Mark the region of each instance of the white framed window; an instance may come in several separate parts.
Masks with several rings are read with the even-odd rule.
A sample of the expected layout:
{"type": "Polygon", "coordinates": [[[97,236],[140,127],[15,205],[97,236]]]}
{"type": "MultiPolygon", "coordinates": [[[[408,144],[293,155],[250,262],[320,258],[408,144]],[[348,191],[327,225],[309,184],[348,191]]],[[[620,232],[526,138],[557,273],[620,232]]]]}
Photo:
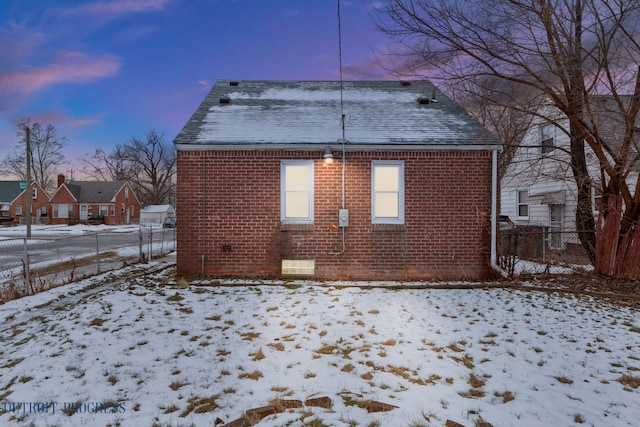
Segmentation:
{"type": "Polygon", "coordinates": [[[23,212],[22,205],[16,205],[15,208],[15,215],[18,216],[22,216],[23,214],[23,212]]]}
{"type": "Polygon", "coordinates": [[[282,160],[281,165],[281,220],[285,222],[296,222],[309,223],[313,221],[314,217],[314,165],[313,161],[282,160]]]}
{"type": "Polygon", "coordinates": [[[37,199],[38,195],[37,190],[38,189],[34,187],[33,189],[32,187],[32,199],[37,199]]]}
{"type": "Polygon", "coordinates": [[[53,207],[53,217],[56,218],[69,218],[72,213],[73,207],[73,205],[63,204],[54,204],[53,207]]]}
{"type": "Polygon", "coordinates": [[[518,189],[516,192],[516,203],[517,219],[529,219],[529,189],[518,189]]]}
{"type": "Polygon", "coordinates": [[[127,187],[125,187],[125,199],[128,199],[129,197],[129,188],[127,187]]]}
{"type": "Polygon", "coordinates": [[[383,224],[404,224],[404,161],[372,161],[372,223],[383,224]]]}
{"type": "Polygon", "coordinates": [[[100,205],[99,207],[100,211],[100,215],[103,217],[107,217],[108,215],[108,206],[106,205],[100,205]]]}
{"type": "Polygon", "coordinates": [[[548,124],[540,126],[540,139],[541,151],[543,155],[552,152],[555,148],[555,126],[552,124],[548,124]]]}

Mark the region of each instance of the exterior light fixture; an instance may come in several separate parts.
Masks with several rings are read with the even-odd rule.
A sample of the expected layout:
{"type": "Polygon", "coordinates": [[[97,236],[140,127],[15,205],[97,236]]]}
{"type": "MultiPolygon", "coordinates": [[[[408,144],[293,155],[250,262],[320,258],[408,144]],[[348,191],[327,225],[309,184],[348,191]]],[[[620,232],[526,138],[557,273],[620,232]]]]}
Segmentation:
{"type": "Polygon", "coordinates": [[[325,164],[332,164],[333,162],[333,155],[331,150],[328,146],[325,150],[323,158],[325,164]]]}

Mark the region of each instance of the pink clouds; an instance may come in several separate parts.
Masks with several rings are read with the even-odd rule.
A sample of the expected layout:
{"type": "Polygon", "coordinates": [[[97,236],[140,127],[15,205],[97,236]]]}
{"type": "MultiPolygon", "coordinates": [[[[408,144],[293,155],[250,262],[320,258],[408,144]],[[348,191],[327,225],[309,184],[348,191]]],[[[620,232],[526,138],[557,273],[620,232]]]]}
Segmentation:
{"type": "Polygon", "coordinates": [[[87,4],[65,10],[69,14],[79,14],[96,16],[102,19],[107,19],[124,14],[130,13],[154,11],[162,10],[173,0],[115,0],[111,1],[100,1],[87,4]]]}
{"type": "Polygon", "coordinates": [[[99,57],[92,57],[78,52],[68,52],[55,56],[53,62],[44,66],[0,75],[0,87],[10,92],[17,92],[25,95],[55,84],[70,83],[79,83],[112,76],[117,74],[121,67],[120,60],[113,56],[107,55],[99,57]]]}

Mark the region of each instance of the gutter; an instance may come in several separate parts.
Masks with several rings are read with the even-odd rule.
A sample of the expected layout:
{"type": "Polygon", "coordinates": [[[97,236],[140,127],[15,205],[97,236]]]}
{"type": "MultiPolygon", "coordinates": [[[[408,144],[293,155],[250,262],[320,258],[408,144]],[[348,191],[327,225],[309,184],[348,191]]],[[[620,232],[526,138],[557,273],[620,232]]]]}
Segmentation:
{"type": "MultiPolygon", "coordinates": [[[[298,142],[285,143],[279,142],[257,142],[247,143],[246,141],[226,142],[178,143],[174,141],[174,145],[177,151],[257,151],[280,150],[322,151],[328,147],[333,151],[343,150],[340,142],[319,140],[315,142],[302,143],[298,142]]],[[[499,149],[493,144],[430,143],[423,141],[417,141],[413,143],[406,143],[387,141],[382,141],[378,143],[359,143],[350,141],[346,151],[351,152],[367,152],[374,151],[378,152],[399,151],[486,151],[499,149]]]]}
{"type": "Polygon", "coordinates": [[[490,267],[504,278],[508,277],[508,275],[497,263],[497,241],[498,219],[497,205],[498,177],[498,164],[497,160],[498,150],[493,148],[492,153],[492,173],[491,196],[491,238],[490,261],[490,267]]]}

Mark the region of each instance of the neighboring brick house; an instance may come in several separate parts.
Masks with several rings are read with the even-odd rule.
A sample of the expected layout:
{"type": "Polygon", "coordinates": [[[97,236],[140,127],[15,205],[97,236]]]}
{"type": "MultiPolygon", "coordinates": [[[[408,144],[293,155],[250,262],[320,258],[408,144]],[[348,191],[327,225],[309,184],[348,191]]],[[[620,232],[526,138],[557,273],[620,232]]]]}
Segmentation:
{"type": "Polygon", "coordinates": [[[140,203],[130,184],[125,181],[73,181],[65,182],[64,175],[59,175],[57,189],[49,201],[51,208],[51,224],[68,224],[90,222],[102,222],[107,225],[138,223],[140,216],[140,203]]]}
{"type": "Polygon", "coordinates": [[[502,146],[482,125],[427,81],[365,81],[333,82],[297,81],[218,81],[174,141],[177,151],[177,275],[262,276],[312,275],[318,278],[380,280],[479,279],[489,277],[495,264],[495,233],[497,221],[497,153],[502,146]]]}
{"type": "Polygon", "coordinates": [[[24,222],[27,215],[26,197],[31,194],[31,215],[33,224],[46,223],[49,215],[48,208],[48,204],[49,196],[43,188],[37,182],[33,181],[31,185],[31,191],[27,193],[27,185],[26,181],[0,181],[0,216],[13,218],[13,221],[3,223],[19,224],[24,222]]]}

